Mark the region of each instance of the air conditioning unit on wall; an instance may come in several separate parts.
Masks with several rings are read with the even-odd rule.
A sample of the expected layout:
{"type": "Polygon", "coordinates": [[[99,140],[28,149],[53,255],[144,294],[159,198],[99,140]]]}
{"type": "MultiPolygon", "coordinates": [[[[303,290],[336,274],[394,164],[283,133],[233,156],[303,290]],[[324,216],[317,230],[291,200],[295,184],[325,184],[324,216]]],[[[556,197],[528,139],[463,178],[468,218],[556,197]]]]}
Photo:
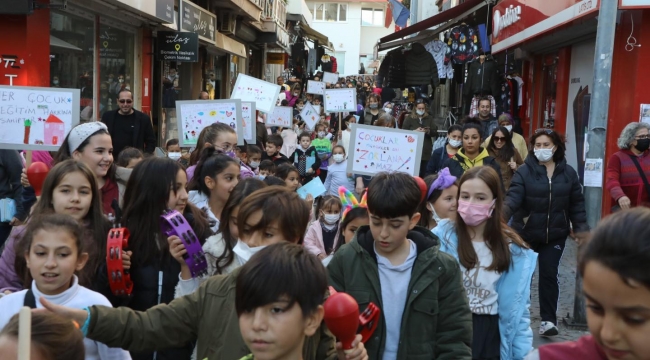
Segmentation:
{"type": "Polygon", "coordinates": [[[219,16],[219,31],[225,34],[230,35],[235,35],[236,23],[236,14],[227,12],[222,12],[219,16]]]}

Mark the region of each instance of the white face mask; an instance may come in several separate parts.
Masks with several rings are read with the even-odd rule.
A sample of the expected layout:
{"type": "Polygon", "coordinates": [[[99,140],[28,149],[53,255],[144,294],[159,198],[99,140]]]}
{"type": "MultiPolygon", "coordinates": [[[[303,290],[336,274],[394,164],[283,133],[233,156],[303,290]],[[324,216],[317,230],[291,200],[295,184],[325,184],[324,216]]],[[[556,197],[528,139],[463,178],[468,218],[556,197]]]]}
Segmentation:
{"type": "Polygon", "coordinates": [[[258,178],[261,180],[264,180],[266,177],[266,175],[261,174],[259,176],[258,174],[258,178]]]}
{"type": "Polygon", "coordinates": [[[416,110],[416,113],[420,116],[424,115],[425,111],[423,110],[416,110]]]}
{"type": "Polygon", "coordinates": [[[435,209],[432,203],[428,203],[431,209],[432,215],[433,220],[437,222],[435,223],[439,223],[443,219],[439,217],[437,213],[436,214],[435,209]]]}
{"type": "Polygon", "coordinates": [[[342,154],[334,154],[332,157],[336,163],[340,163],[340,162],[344,161],[344,155],[342,154]]]}
{"type": "Polygon", "coordinates": [[[324,138],[326,136],[326,132],[322,131],[318,132],[318,137],[320,138],[324,138]]]}
{"type": "Polygon", "coordinates": [[[384,110],[387,114],[391,114],[392,112],[392,108],[384,108],[384,110]]]}
{"type": "Polygon", "coordinates": [[[340,218],[340,214],[324,214],[323,217],[325,223],[328,224],[335,224],[340,218]]]}
{"type": "Polygon", "coordinates": [[[239,239],[232,251],[237,255],[239,262],[243,264],[249,261],[252,256],[266,247],[267,246],[260,246],[252,248],[239,239]]]}
{"type": "Polygon", "coordinates": [[[181,158],[181,153],[179,152],[168,152],[168,157],[173,160],[177,160],[181,158]]]}
{"type": "Polygon", "coordinates": [[[260,162],[255,161],[251,161],[250,164],[249,164],[251,168],[256,169],[259,167],[260,163],[260,162]]]}
{"type": "Polygon", "coordinates": [[[455,148],[459,148],[462,144],[462,141],[460,140],[449,139],[448,141],[451,146],[455,148]]]}
{"type": "Polygon", "coordinates": [[[534,153],[537,159],[541,162],[547,162],[552,159],[553,155],[553,150],[555,147],[548,149],[534,149],[534,153]]]}
{"type": "Polygon", "coordinates": [[[507,132],[512,132],[512,125],[508,125],[503,127],[505,128],[509,131],[507,132]]]}

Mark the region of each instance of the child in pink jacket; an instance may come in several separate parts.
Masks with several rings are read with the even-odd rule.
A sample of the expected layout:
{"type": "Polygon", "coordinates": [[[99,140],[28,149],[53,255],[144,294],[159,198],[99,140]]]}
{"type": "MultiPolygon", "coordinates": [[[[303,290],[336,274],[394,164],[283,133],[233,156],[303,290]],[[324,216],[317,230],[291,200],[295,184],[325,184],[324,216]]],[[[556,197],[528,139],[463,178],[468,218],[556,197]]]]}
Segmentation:
{"type": "Polygon", "coordinates": [[[339,239],[339,227],[340,215],[342,208],[341,200],[336,196],[328,195],[322,197],[319,202],[317,211],[318,219],[311,224],[306,234],[304,241],[305,248],[311,253],[318,256],[322,260],[330,254],[336,249],[339,239]]]}

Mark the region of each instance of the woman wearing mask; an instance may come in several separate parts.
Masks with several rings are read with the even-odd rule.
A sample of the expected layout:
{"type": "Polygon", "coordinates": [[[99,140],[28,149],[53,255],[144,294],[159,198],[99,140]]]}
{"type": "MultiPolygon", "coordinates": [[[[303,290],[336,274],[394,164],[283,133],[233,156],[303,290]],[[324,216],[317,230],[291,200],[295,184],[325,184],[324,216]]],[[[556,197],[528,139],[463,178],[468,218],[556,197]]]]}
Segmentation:
{"type": "Polygon", "coordinates": [[[620,150],[612,155],[607,164],[606,187],[618,207],[622,209],[639,206],[650,207],[650,189],[647,185],[650,178],[650,158],[648,149],[650,145],[649,124],[641,122],[632,122],[623,129],[617,143],[620,150]],[[642,172],[638,171],[640,166],[642,172]]]}
{"type": "Polygon", "coordinates": [[[288,101],[288,105],[287,106],[293,107],[296,103],[301,97],[302,90],[301,89],[301,84],[299,83],[294,83],[291,88],[291,91],[287,91],[285,92],[286,100],[288,101]]]}
{"type": "Polygon", "coordinates": [[[366,104],[366,108],[364,112],[363,121],[363,125],[374,125],[374,123],[379,117],[385,113],[384,110],[379,108],[380,97],[375,94],[370,94],[367,98],[366,104]]]}
{"type": "Polygon", "coordinates": [[[572,231],[580,241],[587,236],[589,229],[587,222],[584,197],[578,173],[565,160],[565,146],[559,134],[550,129],[538,129],[531,138],[530,143],[532,148],[524,164],[514,173],[504,206],[503,218],[506,222],[514,214],[513,228],[539,256],[539,298],[541,321],[539,336],[553,336],[558,335],[556,312],[559,295],[559,285],[557,279],[559,263],[562,256],[566,240],[572,231]],[[523,220],[526,216],[528,219],[524,226],[523,220]]]}
{"type": "Polygon", "coordinates": [[[445,161],[454,157],[462,145],[462,127],[458,123],[448,128],[447,135],[447,139],[445,145],[433,151],[433,152],[427,164],[426,171],[426,176],[438,173],[443,168],[443,164],[445,161]]]}
{"type": "Polygon", "coordinates": [[[420,170],[420,176],[423,177],[426,171],[426,167],[431,157],[433,147],[432,136],[437,135],[437,126],[435,125],[433,117],[426,111],[426,105],[422,99],[418,99],[415,106],[410,115],[405,118],[402,129],[416,131],[424,133],[424,141],[422,151],[422,156],[420,170]]]}
{"type": "Polygon", "coordinates": [[[395,114],[393,114],[393,107],[394,107],[393,103],[389,102],[385,102],[383,106],[383,111],[390,115],[395,116],[395,114]]]}

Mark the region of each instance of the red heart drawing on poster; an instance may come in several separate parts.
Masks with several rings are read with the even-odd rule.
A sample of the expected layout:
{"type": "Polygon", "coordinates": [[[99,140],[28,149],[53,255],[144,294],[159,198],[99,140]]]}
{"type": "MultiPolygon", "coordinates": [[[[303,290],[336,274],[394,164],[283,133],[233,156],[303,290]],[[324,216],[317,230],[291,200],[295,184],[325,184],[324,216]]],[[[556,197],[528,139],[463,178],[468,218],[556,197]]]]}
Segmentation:
{"type": "Polygon", "coordinates": [[[228,117],[232,116],[233,113],[228,111],[226,111],[226,116],[228,117]]]}
{"type": "Polygon", "coordinates": [[[412,136],[408,136],[407,140],[409,143],[413,143],[415,140],[412,136]]]}

